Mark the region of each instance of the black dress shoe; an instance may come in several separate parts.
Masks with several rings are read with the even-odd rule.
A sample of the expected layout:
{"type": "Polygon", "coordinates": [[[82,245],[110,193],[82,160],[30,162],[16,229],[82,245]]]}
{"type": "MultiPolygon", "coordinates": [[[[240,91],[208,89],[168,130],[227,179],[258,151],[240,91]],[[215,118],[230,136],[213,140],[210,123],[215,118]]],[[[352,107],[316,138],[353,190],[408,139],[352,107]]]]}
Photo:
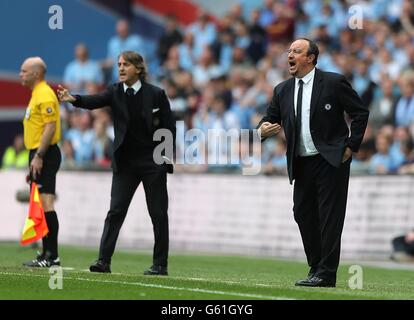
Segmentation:
{"type": "Polygon", "coordinates": [[[167,267],[156,265],[152,265],[150,268],[144,271],[144,275],[168,275],[167,267]]]}
{"type": "Polygon", "coordinates": [[[97,260],[89,267],[90,272],[107,273],[111,273],[110,264],[102,260],[97,260]]]}
{"type": "Polygon", "coordinates": [[[311,267],[308,273],[308,274],[307,278],[310,279],[316,275],[317,273],[317,268],[315,267],[311,267]]]}
{"type": "Polygon", "coordinates": [[[317,277],[319,276],[314,276],[314,277],[303,280],[300,280],[295,283],[295,286],[318,287],[335,287],[336,285],[335,280],[325,279],[317,277]]]}

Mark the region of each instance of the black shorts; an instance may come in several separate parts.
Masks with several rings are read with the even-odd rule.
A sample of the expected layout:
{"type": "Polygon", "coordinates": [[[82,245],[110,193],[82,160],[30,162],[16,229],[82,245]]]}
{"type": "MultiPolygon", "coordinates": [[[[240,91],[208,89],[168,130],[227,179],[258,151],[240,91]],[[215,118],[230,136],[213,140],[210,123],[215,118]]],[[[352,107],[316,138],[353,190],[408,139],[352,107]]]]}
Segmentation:
{"type": "MultiPolygon", "coordinates": [[[[40,176],[38,176],[36,180],[31,180],[38,184],[39,192],[45,194],[55,194],[56,182],[56,175],[61,163],[61,153],[59,148],[56,144],[49,147],[46,153],[43,158],[43,165],[40,176]]],[[[37,150],[38,149],[30,150],[29,157],[29,164],[30,164],[37,150]]]]}

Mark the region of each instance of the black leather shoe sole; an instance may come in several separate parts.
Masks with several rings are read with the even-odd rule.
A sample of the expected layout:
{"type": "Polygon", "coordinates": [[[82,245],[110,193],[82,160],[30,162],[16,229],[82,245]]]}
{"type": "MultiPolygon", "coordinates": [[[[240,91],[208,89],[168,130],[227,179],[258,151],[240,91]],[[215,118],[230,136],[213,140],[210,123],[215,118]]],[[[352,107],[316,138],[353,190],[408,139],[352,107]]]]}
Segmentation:
{"type": "Polygon", "coordinates": [[[168,276],[168,272],[166,271],[157,271],[157,272],[150,270],[146,270],[145,272],[144,270],[144,275],[153,275],[168,276]]]}
{"type": "Polygon", "coordinates": [[[305,280],[300,280],[295,283],[295,286],[314,287],[335,287],[336,285],[337,284],[327,281],[318,281],[320,282],[311,281],[311,279],[307,279],[305,280]]]}
{"type": "Polygon", "coordinates": [[[89,269],[91,271],[89,272],[104,273],[111,273],[110,269],[106,269],[96,265],[91,265],[89,269]]]}

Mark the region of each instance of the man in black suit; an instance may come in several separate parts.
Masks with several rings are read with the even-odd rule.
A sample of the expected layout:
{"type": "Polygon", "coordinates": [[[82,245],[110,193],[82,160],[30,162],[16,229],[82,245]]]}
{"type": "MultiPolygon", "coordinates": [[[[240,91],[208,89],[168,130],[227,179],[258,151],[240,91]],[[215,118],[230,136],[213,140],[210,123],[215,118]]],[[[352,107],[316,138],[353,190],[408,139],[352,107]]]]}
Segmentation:
{"type": "MultiPolygon", "coordinates": [[[[143,182],[148,210],[152,220],[155,240],[153,256],[153,265],[143,273],[147,275],[167,275],[167,267],[169,240],[168,217],[167,212],[168,206],[167,181],[166,176],[167,172],[172,173],[172,164],[168,162],[161,163],[154,158],[155,154],[154,149],[161,143],[154,141],[153,137],[155,130],[163,128],[169,130],[171,146],[170,151],[174,148],[176,127],[167,97],[163,90],[150,84],[145,81],[147,73],[142,56],[135,52],[125,51],[119,57],[118,64],[120,82],[108,87],[106,91],[96,95],[72,96],[64,87],[59,87],[58,94],[61,101],[70,102],[76,107],[88,109],[94,109],[110,105],[113,114],[115,135],[113,163],[113,173],[110,208],[106,218],[100,246],[99,259],[89,267],[91,272],[111,272],[110,265],[118,236],[132,198],[139,184],[143,182]]],[[[169,154],[171,160],[172,154],[169,154]]]]}
{"type": "Polygon", "coordinates": [[[300,38],[292,43],[288,52],[289,73],[294,77],[276,86],[266,114],[258,125],[260,134],[263,140],[277,133],[283,128],[287,142],[287,162],[290,184],[294,179],[294,217],[299,227],[308,263],[310,267],[307,279],[295,282],[299,286],[322,287],[334,287],[336,283],[336,275],[340,257],[340,244],[345,215],[350,167],[353,152],[358,152],[367,124],[369,112],[343,75],[329,72],[324,72],[315,68],[319,52],[317,45],[309,39],[300,38]],[[346,112],[352,121],[349,129],[343,113],[346,112]]]}

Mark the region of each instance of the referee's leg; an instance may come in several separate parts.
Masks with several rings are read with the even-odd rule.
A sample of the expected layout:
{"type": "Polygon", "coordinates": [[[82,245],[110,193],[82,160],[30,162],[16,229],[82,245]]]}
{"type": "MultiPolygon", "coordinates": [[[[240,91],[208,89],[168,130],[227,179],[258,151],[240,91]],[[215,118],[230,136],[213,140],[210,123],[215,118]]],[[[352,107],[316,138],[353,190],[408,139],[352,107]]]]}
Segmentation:
{"type": "Polygon", "coordinates": [[[61,164],[61,153],[59,148],[57,145],[53,145],[48,148],[43,160],[43,167],[40,176],[37,181],[39,188],[40,197],[41,199],[45,214],[46,221],[48,226],[49,232],[43,239],[43,254],[45,254],[47,259],[54,260],[59,258],[58,247],[58,238],[59,226],[58,217],[54,206],[56,195],[56,176],[61,164]]]}
{"type": "Polygon", "coordinates": [[[57,214],[54,207],[55,195],[53,194],[44,194],[40,194],[40,196],[45,214],[46,221],[48,226],[49,232],[44,239],[44,244],[45,248],[43,248],[44,254],[47,254],[49,259],[54,260],[59,257],[58,250],[58,238],[59,224],[57,214]]]}

